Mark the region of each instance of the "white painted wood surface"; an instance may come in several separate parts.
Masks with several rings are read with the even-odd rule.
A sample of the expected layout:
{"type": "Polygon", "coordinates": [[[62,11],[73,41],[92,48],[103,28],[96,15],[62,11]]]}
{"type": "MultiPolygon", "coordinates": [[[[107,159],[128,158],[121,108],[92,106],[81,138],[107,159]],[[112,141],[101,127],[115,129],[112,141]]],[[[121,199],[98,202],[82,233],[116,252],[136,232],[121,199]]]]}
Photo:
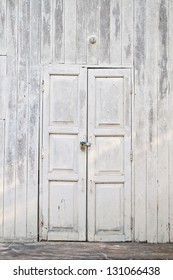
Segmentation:
{"type": "Polygon", "coordinates": [[[127,64],[132,65],[133,63],[133,30],[134,20],[133,15],[135,3],[135,1],[123,0],[122,1],[122,36],[122,64],[125,65],[127,64]]]}
{"type": "Polygon", "coordinates": [[[50,1],[46,0],[42,0],[42,64],[52,63],[55,64],[59,63],[76,64],[105,64],[132,65],[133,43],[133,0],[61,0],[54,0],[50,1]],[[96,36],[96,43],[92,44],[88,41],[91,35],[96,36]]]}
{"type": "Polygon", "coordinates": [[[88,151],[88,241],[131,241],[131,160],[130,158],[131,144],[131,77],[130,70],[111,69],[89,70],[88,83],[88,139],[92,144],[88,151]]]}
{"type": "Polygon", "coordinates": [[[148,43],[146,49],[146,65],[147,69],[146,78],[146,96],[147,122],[146,127],[149,127],[146,131],[146,137],[147,160],[146,164],[147,180],[147,217],[147,241],[153,243],[157,242],[157,223],[158,225],[157,216],[157,161],[157,80],[157,43],[158,34],[157,32],[158,18],[157,6],[157,2],[154,0],[147,2],[147,18],[153,18],[151,26],[149,19],[147,20],[146,29],[146,36],[148,39],[148,43]],[[153,38],[153,33],[154,34],[154,41],[153,38]]]}
{"type": "Polygon", "coordinates": [[[76,53],[77,51],[76,58],[76,62],[80,64],[84,64],[86,63],[87,51],[87,39],[86,35],[87,29],[87,13],[86,13],[88,6],[87,7],[88,0],[86,1],[76,0],[76,18],[77,38],[76,53]]]}
{"type": "Polygon", "coordinates": [[[6,11],[7,17],[6,21],[7,27],[7,56],[0,56],[1,66],[1,76],[2,80],[0,85],[1,95],[1,118],[4,119],[5,134],[4,153],[4,182],[0,189],[3,190],[3,205],[4,209],[3,230],[0,237],[4,239],[28,239],[37,240],[38,216],[38,148],[39,126],[39,106],[40,84],[40,47],[41,1],[31,1],[20,1],[19,5],[14,1],[7,1],[6,11]],[[4,83],[6,84],[4,92],[4,83]]]}
{"type": "Polygon", "coordinates": [[[168,1],[158,0],[159,16],[159,20],[158,27],[159,31],[158,38],[158,123],[158,152],[157,156],[158,160],[158,242],[169,242],[169,212],[168,189],[168,182],[169,178],[168,169],[168,111],[168,1]]]}
{"type": "Polygon", "coordinates": [[[169,242],[170,238],[170,222],[172,215],[172,200],[171,195],[173,186],[170,179],[172,175],[171,168],[172,149],[170,145],[170,141],[172,142],[170,109],[172,90],[169,86],[168,77],[170,77],[172,72],[171,62],[170,48],[171,42],[170,33],[171,27],[172,11],[168,6],[172,6],[171,1],[162,0],[160,1],[144,1],[136,0],[135,9],[135,43],[134,47],[135,77],[135,87],[136,91],[135,106],[135,132],[136,136],[135,143],[135,207],[136,212],[135,219],[135,239],[139,241],[158,242],[169,242]]]}
{"type": "Polygon", "coordinates": [[[93,0],[88,0],[87,3],[87,20],[88,18],[87,27],[87,63],[90,64],[98,64],[99,58],[99,44],[100,46],[99,39],[99,31],[100,15],[100,11],[99,0],[91,1],[93,0]],[[94,44],[90,44],[89,39],[91,36],[95,36],[96,40],[96,43],[94,44]]]}
{"type": "Polygon", "coordinates": [[[0,3],[0,56],[2,55],[6,55],[6,34],[7,30],[6,25],[6,15],[7,17],[6,13],[7,9],[6,11],[6,0],[1,0],[0,3]]]}
{"type": "Polygon", "coordinates": [[[168,43],[169,41],[168,51],[169,57],[168,55],[168,60],[169,80],[169,96],[168,100],[169,124],[168,128],[169,128],[168,138],[169,140],[169,203],[170,207],[169,212],[170,217],[169,221],[170,233],[170,242],[173,242],[173,146],[172,142],[173,136],[173,113],[172,109],[173,103],[173,57],[173,47],[172,49],[173,41],[172,33],[173,27],[173,2],[169,0],[169,5],[168,9],[169,13],[169,18],[168,43]]]}
{"type": "Polygon", "coordinates": [[[15,174],[16,178],[16,183],[17,187],[15,191],[15,199],[16,203],[15,208],[15,221],[16,225],[15,230],[15,234],[20,238],[26,235],[26,215],[27,207],[26,203],[28,182],[27,173],[27,151],[28,131],[27,127],[28,121],[28,91],[29,77],[28,72],[29,50],[29,43],[28,45],[29,37],[29,27],[28,23],[30,18],[30,1],[26,2],[25,0],[21,0],[19,3],[19,28],[20,32],[18,40],[18,79],[17,100],[17,104],[16,119],[17,123],[16,128],[16,152],[15,156],[16,160],[16,170],[15,174]]]}
{"type": "Polygon", "coordinates": [[[0,236],[1,238],[4,234],[4,201],[4,121],[2,120],[0,120],[0,153],[0,236]]]}
{"type": "Polygon", "coordinates": [[[0,120],[4,120],[5,118],[5,106],[6,90],[6,56],[0,56],[0,82],[1,80],[0,85],[0,109],[1,107],[0,112],[0,120]]]}
{"type": "Polygon", "coordinates": [[[135,109],[134,113],[135,127],[135,139],[136,137],[135,146],[135,239],[138,241],[146,241],[146,231],[147,219],[146,214],[147,210],[146,206],[147,198],[147,193],[146,191],[147,187],[146,178],[147,180],[146,163],[146,131],[147,127],[146,108],[146,96],[145,92],[146,80],[146,71],[147,73],[146,64],[146,25],[147,21],[146,16],[146,0],[143,1],[137,0],[135,2],[135,32],[136,30],[135,39],[135,50],[134,48],[135,56],[135,109]]]}
{"type": "Polygon", "coordinates": [[[40,106],[40,62],[41,36],[40,32],[41,10],[41,0],[31,0],[30,3],[30,62],[29,66],[30,74],[29,72],[30,80],[29,92],[28,101],[28,128],[27,151],[27,162],[28,160],[27,169],[28,178],[27,181],[27,202],[26,200],[27,207],[26,220],[27,218],[26,235],[27,238],[36,239],[38,234],[38,215],[35,214],[38,213],[38,181],[39,151],[39,130],[40,126],[39,122],[40,106]]]}
{"type": "Polygon", "coordinates": [[[65,3],[65,59],[66,63],[72,64],[76,62],[76,0],[66,0],[65,3]]]}
{"type": "Polygon", "coordinates": [[[43,140],[42,145],[44,153],[42,156],[42,197],[41,201],[42,215],[42,226],[40,240],[86,240],[86,150],[81,148],[80,141],[86,141],[86,112],[87,90],[87,69],[76,67],[47,67],[44,72],[45,90],[43,100],[43,140]]]}
{"type": "Polygon", "coordinates": [[[4,230],[3,228],[4,235],[1,237],[15,239],[15,197],[16,179],[15,175],[16,171],[16,132],[17,128],[16,123],[17,96],[17,85],[18,81],[17,70],[17,20],[18,14],[16,2],[15,0],[11,1],[7,1],[7,43],[7,71],[6,94],[6,108],[5,131],[5,151],[4,186],[4,230]]]}
{"type": "MultiPolygon", "coordinates": [[[[42,0],[41,3],[42,3],[41,8],[41,13],[42,17],[41,24],[41,39],[42,43],[41,54],[42,62],[43,64],[47,64],[52,62],[52,34],[53,36],[52,28],[53,30],[52,21],[52,16],[53,18],[52,11],[53,11],[52,6],[53,1],[47,0],[42,0]]],[[[56,53],[56,50],[53,52],[56,53]]]]}
{"type": "MultiPolygon", "coordinates": [[[[110,0],[104,0],[100,2],[100,39],[99,43],[100,47],[99,60],[100,64],[105,64],[109,63],[110,59],[110,47],[109,49],[110,43],[110,0]]],[[[97,17],[96,20],[96,25],[98,24],[97,21],[97,17]]],[[[115,25],[115,22],[114,23],[115,25]]]]}
{"type": "Polygon", "coordinates": [[[69,67],[47,67],[44,73],[44,84],[45,88],[43,100],[43,128],[42,183],[42,227],[41,240],[80,240],[99,241],[131,241],[131,161],[130,157],[131,145],[131,77],[130,70],[111,69],[99,70],[89,70],[89,77],[87,81],[87,68],[69,67]],[[87,148],[80,148],[80,141],[87,139],[92,145],[88,152],[88,162],[86,156],[87,148]],[[89,87],[88,112],[88,129],[86,114],[87,83],[89,87]],[[86,190],[88,194],[88,201],[86,201],[86,190]],[[85,221],[88,220],[87,228],[85,221]],[[88,183],[86,188],[86,177],[88,183]],[[86,212],[88,208],[88,217],[86,212]]]}
{"type": "Polygon", "coordinates": [[[120,64],[122,63],[122,59],[121,44],[122,43],[121,39],[122,25],[122,20],[121,22],[122,16],[122,9],[121,0],[111,0],[110,3],[110,45],[110,63],[115,64],[120,64]]]}
{"type": "Polygon", "coordinates": [[[173,63],[172,43],[173,13],[172,0],[109,0],[72,0],[37,0],[20,1],[10,0],[0,0],[0,9],[0,120],[4,120],[4,131],[5,143],[0,142],[4,149],[4,178],[3,183],[4,215],[3,227],[0,237],[4,239],[30,238],[36,240],[37,236],[38,198],[38,178],[39,118],[42,66],[50,64],[56,65],[61,64],[77,64],[113,67],[132,67],[135,72],[134,86],[135,90],[135,101],[133,121],[134,171],[134,209],[135,241],[166,242],[173,240],[173,159],[173,125],[172,121],[173,63]],[[96,44],[89,44],[90,35],[96,35],[96,44]]]}
{"type": "Polygon", "coordinates": [[[64,46],[65,34],[64,29],[65,31],[65,18],[64,14],[65,6],[65,1],[63,0],[56,0],[54,1],[53,2],[53,28],[53,47],[53,59],[54,63],[64,63],[65,58],[64,56],[65,51],[64,46]]]}

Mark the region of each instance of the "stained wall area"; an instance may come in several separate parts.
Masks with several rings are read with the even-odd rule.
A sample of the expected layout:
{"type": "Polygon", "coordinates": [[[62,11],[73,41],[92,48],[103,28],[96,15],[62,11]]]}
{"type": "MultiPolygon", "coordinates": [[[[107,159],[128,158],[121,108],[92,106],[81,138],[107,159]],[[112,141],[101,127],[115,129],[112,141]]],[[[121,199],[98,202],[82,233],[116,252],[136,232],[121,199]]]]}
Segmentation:
{"type": "Polygon", "coordinates": [[[37,240],[38,229],[39,159],[40,104],[42,73],[44,65],[52,64],[56,65],[63,64],[91,65],[111,67],[132,67],[133,79],[133,146],[134,153],[133,162],[133,184],[132,188],[133,214],[133,235],[135,241],[162,242],[173,242],[173,109],[173,40],[171,32],[173,28],[173,0],[167,0],[7,0],[0,0],[0,234],[1,240],[37,240]],[[96,44],[90,44],[88,39],[91,35],[95,35],[97,39],[96,44]]]}

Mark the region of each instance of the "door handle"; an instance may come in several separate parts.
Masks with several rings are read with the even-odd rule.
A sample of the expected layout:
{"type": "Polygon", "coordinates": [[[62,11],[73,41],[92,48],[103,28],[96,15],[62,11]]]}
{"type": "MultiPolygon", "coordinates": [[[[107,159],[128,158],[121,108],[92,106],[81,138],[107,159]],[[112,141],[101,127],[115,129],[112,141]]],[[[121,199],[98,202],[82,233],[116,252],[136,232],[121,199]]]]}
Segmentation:
{"type": "Polygon", "coordinates": [[[82,148],[85,147],[91,147],[91,143],[86,141],[81,141],[80,144],[82,148]]]}

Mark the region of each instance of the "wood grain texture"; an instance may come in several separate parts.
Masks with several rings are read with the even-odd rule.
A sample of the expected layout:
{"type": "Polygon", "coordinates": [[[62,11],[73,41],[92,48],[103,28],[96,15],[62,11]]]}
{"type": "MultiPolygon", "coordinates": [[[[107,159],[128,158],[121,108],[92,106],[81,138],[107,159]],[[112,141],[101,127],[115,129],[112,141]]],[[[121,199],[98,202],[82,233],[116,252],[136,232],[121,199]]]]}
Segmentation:
{"type": "Polygon", "coordinates": [[[146,201],[147,197],[146,188],[146,132],[146,98],[145,94],[146,76],[145,74],[147,69],[146,68],[146,0],[142,1],[136,0],[135,5],[135,44],[134,48],[135,62],[135,118],[135,241],[146,241],[146,226],[147,222],[146,211],[146,201]]]}
{"type": "Polygon", "coordinates": [[[6,25],[6,0],[1,0],[0,3],[0,55],[6,55],[6,30],[7,32],[6,25]]]}
{"type": "Polygon", "coordinates": [[[169,80],[169,90],[168,103],[168,107],[169,121],[168,119],[169,127],[168,133],[169,143],[169,192],[170,198],[169,196],[170,214],[170,218],[169,222],[170,230],[170,242],[173,242],[173,143],[173,110],[172,112],[173,104],[173,47],[172,49],[173,43],[172,31],[173,29],[173,2],[169,0],[169,5],[168,9],[169,13],[169,24],[168,43],[169,41],[168,51],[169,57],[168,55],[168,60],[169,80]]]}
{"type": "Polygon", "coordinates": [[[30,17],[30,5],[29,1],[21,0],[19,4],[19,10],[18,41],[18,83],[17,106],[17,112],[16,143],[16,180],[15,207],[15,211],[16,235],[20,237],[26,236],[26,213],[27,209],[26,207],[27,193],[27,156],[27,147],[28,133],[27,129],[28,123],[28,93],[29,75],[28,71],[29,53],[29,35],[30,25],[28,24],[30,17]]]}
{"type": "Polygon", "coordinates": [[[41,29],[42,47],[41,54],[42,60],[42,64],[48,64],[52,62],[52,15],[52,1],[48,0],[42,0],[42,31],[41,29]]]}
{"type": "Polygon", "coordinates": [[[159,0],[158,3],[159,14],[158,35],[158,89],[158,156],[158,217],[158,242],[169,242],[169,212],[168,189],[168,0],[159,0]]]}
{"type": "Polygon", "coordinates": [[[99,58],[99,44],[100,46],[99,39],[99,31],[100,13],[100,9],[99,0],[91,1],[93,0],[87,0],[87,42],[87,63],[90,64],[98,64],[99,58]],[[90,36],[91,36],[93,35],[95,36],[97,41],[96,42],[95,44],[91,44],[89,41],[90,36]]]}
{"type": "Polygon", "coordinates": [[[19,255],[21,260],[51,260],[68,260],[104,260],[106,264],[110,260],[124,260],[125,263],[128,260],[151,260],[152,263],[153,260],[164,260],[163,263],[167,260],[173,260],[173,255],[172,244],[156,244],[134,243],[115,243],[81,242],[48,242],[32,243],[19,243],[18,244],[12,243],[8,244],[0,243],[0,260],[14,260],[19,261],[19,255]]]}
{"type": "Polygon", "coordinates": [[[5,138],[5,169],[4,192],[4,237],[9,238],[14,238],[15,234],[15,206],[16,172],[16,117],[17,93],[17,56],[17,31],[18,7],[15,0],[7,1],[7,30],[8,28],[7,37],[7,75],[6,98],[6,115],[5,138]]]}
{"type": "Polygon", "coordinates": [[[0,56],[0,109],[1,107],[0,112],[0,120],[6,119],[5,118],[5,108],[6,86],[6,56],[0,56]]]}
{"type": "Polygon", "coordinates": [[[30,47],[29,76],[29,80],[30,84],[29,88],[28,107],[28,130],[27,159],[28,163],[27,170],[28,174],[27,191],[27,225],[26,234],[27,238],[37,239],[38,208],[38,168],[39,164],[38,160],[39,140],[39,126],[40,92],[40,56],[41,42],[40,38],[41,34],[40,30],[41,12],[41,1],[30,0],[30,47]]]}
{"type": "Polygon", "coordinates": [[[100,39],[99,43],[100,45],[99,60],[100,64],[109,64],[110,60],[110,0],[104,0],[100,2],[100,39]]]}
{"type": "Polygon", "coordinates": [[[44,72],[45,88],[44,98],[43,102],[44,106],[43,125],[43,144],[45,154],[42,160],[42,170],[41,174],[43,183],[42,188],[42,193],[41,208],[43,224],[41,230],[40,240],[86,240],[86,162],[86,153],[80,148],[80,141],[86,140],[86,105],[87,95],[86,91],[87,87],[87,71],[85,68],[73,67],[47,67],[44,72]]]}
{"type": "Polygon", "coordinates": [[[133,29],[133,1],[107,0],[98,0],[94,1],[88,0],[72,0],[51,0],[53,1],[42,0],[42,64],[57,63],[87,64],[128,65],[132,65],[133,29]],[[93,44],[89,43],[89,39],[92,35],[96,36],[97,43],[93,44]]]}
{"type": "Polygon", "coordinates": [[[133,24],[134,22],[133,17],[134,5],[134,1],[132,0],[122,0],[122,42],[122,64],[125,65],[132,65],[133,63],[133,24]]]}
{"type": "Polygon", "coordinates": [[[121,39],[122,25],[121,16],[122,12],[121,5],[121,0],[111,0],[110,3],[110,64],[121,64],[122,62],[122,43],[121,39]]]}
{"type": "Polygon", "coordinates": [[[157,216],[157,83],[158,79],[157,72],[157,57],[158,35],[158,6],[155,0],[147,1],[147,7],[146,11],[147,15],[146,32],[146,39],[147,41],[146,52],[146,111],[147,125],[146,129],[147,153],[146,163],[147,189],[147,214],[146,212],[147,220],[147,241],[153,243],[157,242],[157,223],[158,225],[157,216]]]}
{"type": "Polygon", "coordinates": [[[92,144],[88,151],[88,241],[131,241],[131,163],[130,159],[131,141],[131,74],[129,69],[90,69],[88,75],[88,134],[89,140],[92,144]]]}
{"type": "Polygon", "coordinates": [[[4,235],[4,149],[5,145],[4,140],[5,134],[4,136],[5,130],[4,132],[5,126],[5,106],[6,86],[6,56],[0,56],[0,109],[1,107],[0,114],[0,237],[2,238],[4,235]]]}
{"type": "Polygon", "coordinates": [[[77,50],[76,48],[77,54],[77,58],[76,63],[82,64],[80,63],[86,64],[87,60],[87,21],[87,1],[85,0],[77,0],[77,8],[76,12],[77,22],[77,39],[76,37],[77,43],[77,50]]]}
{"type": "Polygon", "coordinates": [[[64,63],[64,59],[65,53],[64,55],[65,47],[64,37],[65,35],[64,15],[65,5],[65,1],[63,0],[54,0],[53,3],[53,47],[53,62],[56,63],[64,63]]]}
{"type": "Polygon", "coordinates": [[[4,120],[0,120],[0,238],[3,238],[4,234],[4,120]]]}
{"type": "Polygon", "coordinates": [[[66,63],[70,63],[74,64],[76,61],[76,0],[66,0],[65,3],[65,59],[66,63]]]}
{"type": "Polygon", "coordinates": [[[134,160],[135,170],[135,241],[162,242],[173,241],[173,127],[173,117],[172,113],[173,99],[173,41],[172,37],[173,21],[173,5],[172,0],[134,0],[50,0],[26,0],[17,1],[13,0],[0,0],[0,132],[3,136],[0,145],[2,152],[0,156],[1,188],[5,193],[0,197],[1,225],[3,216],[3,225],[0,229],[0,234],[6,238],[30,238],[36,240],[37,231],[38,191],[38,165],[40,89],[42,66],[50,64],[58,65],[63,64],[71,64],[75,65],[84,64],[111,67],[124,66],[134,66],[135,72],[134,86],[135,90],[134,124],[135,146],[135,156],[134,160]],[[88,43],[90,35],[95,35],[97,39],[95,44],[88,43]],[[2,163],[3,159],[5,164],[3,170],[2,163]],[[4,211],[2,215],[2,204],[4,211]]]}

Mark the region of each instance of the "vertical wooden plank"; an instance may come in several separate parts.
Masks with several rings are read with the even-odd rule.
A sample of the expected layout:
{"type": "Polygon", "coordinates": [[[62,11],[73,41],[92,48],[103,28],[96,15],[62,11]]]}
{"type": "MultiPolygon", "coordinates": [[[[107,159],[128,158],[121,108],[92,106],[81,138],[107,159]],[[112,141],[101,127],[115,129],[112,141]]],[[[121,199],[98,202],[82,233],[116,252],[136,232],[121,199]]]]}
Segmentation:
{"type": "Polygon", "coordinates": [[[47,64],[52,63],[52,0],[42,0],[42,52],[41,56],[42,58],[42,64],[47,64]]]}
{"type": "Polygon", "coordinates": [[[5,98],[6,94],[5,90],[6,80],[6,56],[0,56],[0,109],[1,107],[0,112],[0,120],[5,119],[5,98]]]}
{"type": "Polygon", "coordinates": [[[21,0],[19,3],[19,10],[18,43],[18,79],[17,112],[17,132],[16,155],[16,237],[26,237],[26,209],[27,207],[26,203],[27,197],[27,179],[28,181],[27,172],[27,148],[28,132],[27,128],[28,124],[28,95],[29,75],[28,71],[29,57],[29,41],[30,27],[29,23],[30,15],[30,1],[21,0]]]}
{"type": "Polygon", "coordinates": [[[53,0],[53,62],[56,63],[64,63],[64,47],[65,49],[64,40],[64,0],[53,0]]]}
{"type": "Polygon", "coordinates": [[[4,231],[4,121],[2,120],[0,120],[0,237],[3,237],[4,231]]]}
{"type": "Polygon", "coordinates": [[[147,0],[147,10],[146,33],[147,40],[146,55],[146,96],[147,116],[146,114],[147,122],[147,128],[146,132],[147,138],[147,241],[153,243],[157,243],[157,68],[157,59],[158,37],[158,8],[157,1],[153,0],[147,0]]]}
{"type": "Polygon", "coordinates": [[[77,54],[77,63],[82,64],[86,64],[87,58],[86,60],[87,52],[87,48],[86,33],[86,29],[87,17],[86,19],[87,13],[86,9],[87,7],[87,1],[85,0],[77,0],[77,11],[76,9],[77,17],[77,50],[76,48],[77,54]]]}
{"type": "MultiPolygon", "coordinates": [[[[128,64],[132,65],[133,63],[133,0],[122,0],[122,64],[124,65],[128,64]]],[[[150,8],[150,4],[148,4],[149,6],[150,8]]]]}
{"type": "Polygon", "coordinates": [[[122,12],[121,5],[122,0],[110,0],[110,42],[110,63],[112,64],[116,64],[120,65],[121,63],[121,55],[122,57],[121,50],[121,39],[122,27],[121,16],[122,12]]]}
{"type": "Polygon", "coordinates": [[[75,63],[76,61],[76,0],[66,0],[65,3],[65,62],[68,63],[75,63]]]}
{"type": "Polygon", "coordinates": [[[100,47],[99,60],[100,64],[109,64],[110,60],[110,0],[102,0],[100,3],[100,47]]]}
{"type": "Polygon", "coordinates": [[[3,237],[4,231],[4,129],[5,109],[5,91],[6,71],[6,56],[1,56],[0,59],[0,109],[1,107],[0,116],[0,237],[3,237]]]}
{"type": "Polygon", "coordinates": [[[0,55],[6,55],[6,0],[1,0],[0,3],[0,55]]]}
{"type": "Polygon", "coordinates": [[[147,222],[146,217],[146,104],[145,87],[146,59],[146,0],[135,0],[135,47],[134,51],[135,59],[134,61],[135,65],[135,122],[135,179],[135,241],[146,241],[146,226],[147,222]]]}
{"type": "Polygon", "coordinates": [[[169,213],[168,188],[168,6],[167,0],[159,0],[158,2],[159,8],[159,21],[158,30],[159,34],[158,51],[158,242],[168,242],[169,238],[169,221],[168,217],[169,213]]]}
{"type": "Polygon", "coordinates": [[[94,0],[87,0],[87,16],[88,20],[87,27],[87,63],[90,64],[98,64],[99,58],[99,30],[100,12],[100,1],[98,0],[92,1],[94,0]],[[89,37],[91,36],[93,35],[95,36],[97,40],[95,44],[91,44],[89,41],[89,37]]]}
{"type": "Polygon", "coordinates": [[[169,1],[169,48],[169,60],[168,64],[169,68],[169,86],[170,84],[169,91],[169,105],[168,109],[169,115],[169,141],[169,171],[170,183],[169,181],[170,187],[170,234],[170,242],[173,242],[173,109],[172,111],[173,105],[173,46],[173,38],[172,34],[173,26],[173,2],[171,1],[169,1]]]}
{"type": "Polygon", "coordinates": [[[5,168],[4,203],[4,236],[7,238],[14,238],[15,230],[14,224],[15,218],[15,187],[16,183],[15,181],[16,159],[16,119],[17,87],[17,74],[16,76],[17,68],[17,30],[18,10],[18,6],[16,0],[7,1],[7,56],[7,75],[6,98],[6,117],[5,140],[5,168]]]}
{"type": "Polygon", "coordinates": [[[27,205],[27,238],[30,238],[37,239],[38,213],[38,158],[39,129],[39,108],[40,86],[40,36],[41,8],[41,1],[30,0],[30,85],[29,89],[28,112],[29,116],[28,123],[28,174],[27,205]]]}

